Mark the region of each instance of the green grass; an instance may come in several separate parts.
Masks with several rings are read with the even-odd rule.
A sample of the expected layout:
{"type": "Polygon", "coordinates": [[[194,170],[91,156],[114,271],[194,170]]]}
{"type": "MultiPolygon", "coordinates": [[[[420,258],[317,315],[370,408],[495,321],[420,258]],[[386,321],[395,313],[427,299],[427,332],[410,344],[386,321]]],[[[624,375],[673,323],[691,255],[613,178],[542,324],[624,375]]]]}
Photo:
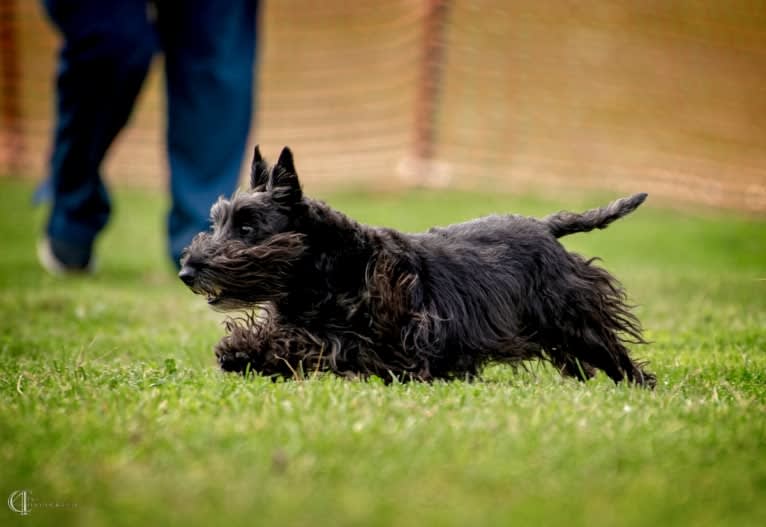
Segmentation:
{"type": "MultiPolygon", "coordinates": [[[[44,216],[28,208],[30,185],[3,180],[0,189],[0,499],[18,489],[28,489],[39,504],[76,504],[76,508],[35,509],[24,519],[0,504],[0,524],[81,525],[541,525],[583,526],[646,525],[766,525],[766,222],[727,216],[673,212],[648,204],[607,230],[565,239],[569,248],[599,257],[625,284],[653,343],[635,352],[648,359],[660,382],[654,392],[613,384],[602,376],[587,384],[560,379],[548,366],[517,373],[495,366],[482,382],[391,385],[326,378],[280,383],[221,374],[216,370],[210,349],[222,333],[221,318],[177,282],[164,258],[163,197],[143,192],[117,192],[115,218],[99,244],[100,271],[94,278],[56,279],[38,270],[33,249],[44,216]]],[[[538,198],[448,192],[397,195],[333,194],[326,200],[362,221],[413,230],[504,210],[534,214],[599,205],[607,196],[584,196],[562,204],[538,198]]]]}

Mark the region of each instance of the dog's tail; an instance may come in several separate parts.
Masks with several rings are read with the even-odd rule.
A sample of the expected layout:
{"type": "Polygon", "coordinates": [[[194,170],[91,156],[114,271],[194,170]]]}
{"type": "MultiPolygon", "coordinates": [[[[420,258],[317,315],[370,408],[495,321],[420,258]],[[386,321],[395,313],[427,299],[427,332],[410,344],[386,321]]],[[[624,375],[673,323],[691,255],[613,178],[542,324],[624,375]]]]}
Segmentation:
{"type": "Polygon", "coordinates": [[[586,232],[596,229],[604,229],[611,223],[633,211],[644,202],[647,197],[647,193],[638,193],[631,196],[619,199],[604,207],[590,210],[582,213],[575,213],[564,211],[552,214],[542,219],[556,238],[579,232],[586,232]]]}

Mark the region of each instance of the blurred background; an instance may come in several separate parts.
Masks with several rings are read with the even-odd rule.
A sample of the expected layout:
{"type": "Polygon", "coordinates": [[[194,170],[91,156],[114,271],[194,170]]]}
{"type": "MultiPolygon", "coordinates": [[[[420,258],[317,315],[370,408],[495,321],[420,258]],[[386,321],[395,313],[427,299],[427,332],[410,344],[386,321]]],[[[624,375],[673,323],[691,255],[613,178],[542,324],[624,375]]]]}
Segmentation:
{"type": "MultiPolygon", "coordinates": [[[[303,181],[310,192],[348,187],[380,189],[441,186],[555,193],[560,190],[645,191],[672,205],[730,209],[757,215],[766,215],[766,4],[763,0],[585,1],[524,2],[503,0],[377,0],[343,1],[275,0],[262,3],[255,114],[251,136],[272,159],[284,143],[294,148],[303,181]]],[[[37,0],[0,0],[0,177],[43,178],[49,150],[53,108],[53,78],[58,39],[37,0]]],[[[164,189],[167,184],[164,144],[164,98],[160,66],[155,63],[131,123],[109,154],[105,173],[111,183],[164,189]]]]}

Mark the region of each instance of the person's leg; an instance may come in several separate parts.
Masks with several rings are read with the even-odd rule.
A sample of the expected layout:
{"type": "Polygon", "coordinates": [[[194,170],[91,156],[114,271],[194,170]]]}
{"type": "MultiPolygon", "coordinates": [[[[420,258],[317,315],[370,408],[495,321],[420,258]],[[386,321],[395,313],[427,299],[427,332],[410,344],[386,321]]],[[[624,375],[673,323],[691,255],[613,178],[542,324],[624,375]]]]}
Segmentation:
{"type": "Polygon", "coordinates": [[[236,188],[251,120],[255,60],[257,0],[165,0],[158,5],[160,41],[165,54],[168,101],[167,141],[171,178],[172,205],[168,220],[170,256],[177,266],[183,250],[197,233],[209,227],[209,208],[218,196],[230,194],[236,188]]]}
{"type": "Polygon", "coordinates": [[[60,31],[63,39],[56,76],[56,121],[49,173],[52,205],[46,232],[54,253],[72,268],[86,267],[94,239],[107,222],[110,210],[109,198],[100,174],[100,166],[107,150],[128,119],[157,46],[156,33],[147,16],[147,0],[45,0],[45,6],[51,19],[60,31]]]}

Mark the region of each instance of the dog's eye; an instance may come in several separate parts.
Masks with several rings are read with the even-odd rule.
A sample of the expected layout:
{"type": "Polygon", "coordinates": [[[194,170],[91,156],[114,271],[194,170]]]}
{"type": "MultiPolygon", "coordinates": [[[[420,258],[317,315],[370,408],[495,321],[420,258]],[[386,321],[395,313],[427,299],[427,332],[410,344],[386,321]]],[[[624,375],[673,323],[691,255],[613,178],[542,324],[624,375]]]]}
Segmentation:
{"type": "Polygon", "coordinates": [[[247,236],[251,235],[254,231],[254,227],[247,225],[241,225],[239,228],[239,234],[242,236],[247,236]]]}

